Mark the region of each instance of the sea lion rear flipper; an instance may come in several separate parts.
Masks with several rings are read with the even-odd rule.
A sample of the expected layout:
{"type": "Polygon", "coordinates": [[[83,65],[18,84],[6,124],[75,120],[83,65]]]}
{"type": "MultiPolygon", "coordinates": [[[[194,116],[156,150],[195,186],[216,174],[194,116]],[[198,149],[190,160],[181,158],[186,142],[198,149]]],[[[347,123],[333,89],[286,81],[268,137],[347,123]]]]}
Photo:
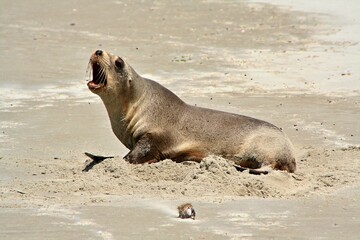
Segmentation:
{"type": "Polygon", "coordinates": [[[84,172],[88,172],[91,169],[96,165],[100,163],[104,160],[110,158],[115,158],[112,156],[101,156],[90,154],[92,153],[85,152],[84,154],[93,160],[93,161],[88,164],[82,171],[84,172]]]}
{"type": "Polygon", "coordinates": [[[248,170],[249,170],[249,172],[250,174],[259,175],[263,174],[266,175],[270,172],[269,171],[263,170],[252,169],[239,166],[240,165],[234,165],[235,169],[238,171],[242,172],[248,170]]]}

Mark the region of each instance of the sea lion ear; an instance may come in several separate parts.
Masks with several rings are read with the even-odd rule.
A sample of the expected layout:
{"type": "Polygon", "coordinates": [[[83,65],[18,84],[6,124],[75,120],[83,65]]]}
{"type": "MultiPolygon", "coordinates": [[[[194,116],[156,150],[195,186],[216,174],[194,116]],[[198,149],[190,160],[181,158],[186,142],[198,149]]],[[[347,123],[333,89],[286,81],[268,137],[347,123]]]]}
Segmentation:
{"type": "Polygon", "coordinates": [[[122,69],[124,66],[125,65],[123,60],[119,57],[115,60],[115,64],[118,69],[122,69]]]}

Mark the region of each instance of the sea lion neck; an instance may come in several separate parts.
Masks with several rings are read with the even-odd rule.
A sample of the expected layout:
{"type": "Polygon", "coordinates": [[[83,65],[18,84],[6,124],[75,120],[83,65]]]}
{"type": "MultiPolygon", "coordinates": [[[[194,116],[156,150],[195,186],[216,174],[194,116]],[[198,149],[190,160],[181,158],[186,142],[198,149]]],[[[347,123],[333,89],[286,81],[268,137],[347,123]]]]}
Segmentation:
{"type": "Polygon", "coordinates": [[[101,98],[106,108],[110,121],[112,129],[114,133],[117,137],[126,147],[131,148],[133,144],[132,137],[136,129],[132,125],[131,123],[134,117],[134,108],[140,107],[147,88],[146,80],[142,79],[134,70],[129,76],[128,83],[130,82],[130,86],[122,88],[115,88],[104,93],[100,95],[101,98]]]}

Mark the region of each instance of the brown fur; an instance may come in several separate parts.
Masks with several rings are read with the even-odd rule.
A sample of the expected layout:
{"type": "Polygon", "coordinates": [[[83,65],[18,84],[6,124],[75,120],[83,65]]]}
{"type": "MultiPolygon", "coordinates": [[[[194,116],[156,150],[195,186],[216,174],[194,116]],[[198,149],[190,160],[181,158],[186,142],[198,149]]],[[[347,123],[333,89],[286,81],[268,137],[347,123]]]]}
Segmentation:
{"type": "Polygon", "coordinates": [[[233,161],[240,166],[251,168],[258,168],[269,164],[272,168],[294,172],[296,167],[292,144],[282,131],[270,123],[240,115],[203,108],[188,105],[169,90],[154,81],[143,78],[139,75],[121,58],[105,52],[96,52],[91,57],[90,61],[94,69],[94,64],[99,64],[105,73],[106,81],[101,83],[95,72],[93,81],[88,83],[89,89],[100,96],[104,103],[108,113],[113,131],[117,137],[130,151],[124,158],[131,163],[141,163],[158,161],[168,158],[178,162],[190,160],[199,161],[209,155],[219,155],[233,161]]]}

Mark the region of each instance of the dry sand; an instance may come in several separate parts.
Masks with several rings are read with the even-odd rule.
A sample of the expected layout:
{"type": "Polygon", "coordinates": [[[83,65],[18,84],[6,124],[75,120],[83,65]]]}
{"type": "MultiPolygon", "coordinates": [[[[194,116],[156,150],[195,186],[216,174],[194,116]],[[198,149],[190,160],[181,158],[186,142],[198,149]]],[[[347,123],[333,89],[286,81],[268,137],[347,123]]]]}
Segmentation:
{"type": "Polygon", "coordinates": [[[334,11],[323,12],[309,2],[297,1],[307,12],[298,9],[261,3],[232,1],[184,2],[166,3],[162,2],[106,1],[101,2],[75,1],[47,2],[1,1],[0,20],[0,89],[0,239],[265,239],[294,238],[356,239],[360,234],[360,116],[359,35],[353,30],[360,25],[355,13],[359,6],[354,0],[347,9],[335,10],[344,3],[339,0],[325,7],[334,11]],[[128,152],[112,134],[105,110],[98,97],[86,89],[85,72],[89,55],[98,47],[122,56],[141,74],[156,80],[173,91],[188,103],[251,116],[271,122],[283,129],[295,144],[298,168],[294,174],[278,171],[260,176],[237,172],[227,160],[213,156],[204,159],[200,164],[189,162],[178,164],[168,160],[149,165],[129,165],[121,159],[128,152]],[[193,203],[199,216],[196,221],[183,221],[176,219],[176,205],[189,201],[193,203]],[[86,173],[82,171],[89,162],[84,151],[102,155],[117,155],[114,159],[105,160],[86,173]]]}
{"type": "Polygon", "coordinates": [[[338,149],[320,150],[309,147],[303,150],[303,154],[298,154],[299,168],[294,174],[280,171],[272,171],[269,175],[261,176],[238,172],[227,160],[214,156],[206,158],[199,164],[191,162],[186,162],[178,164],[168,160],[148,165],[132,165],[127,163],[120,157],[107,160],[87,172],[81,172],[90,161],[85,162],[85,156],[68,159],[35,160],[31,159],[11,160],[10,163],[16,163],[12,166],[6,166],[2,168],[18,170],[26,169],[25,173],[8,182],[7,186],[2,189],[2,205],[24,207],[35,205],[44,206],[55,204],[84,205],[101,202],[112,202],[106,196],[135,196],[139,198],[157,198],[186,201],[189,199],[210,202],[222,202],[226,200],[238,200],[244,197],[279,198],[291,198],[306,197],[321,194],[329,194],[342,187],[358,183],[358,176],[359,162],[354,161],[353,157],[359,155],[360,149],[354,147],[338,149]]]}

